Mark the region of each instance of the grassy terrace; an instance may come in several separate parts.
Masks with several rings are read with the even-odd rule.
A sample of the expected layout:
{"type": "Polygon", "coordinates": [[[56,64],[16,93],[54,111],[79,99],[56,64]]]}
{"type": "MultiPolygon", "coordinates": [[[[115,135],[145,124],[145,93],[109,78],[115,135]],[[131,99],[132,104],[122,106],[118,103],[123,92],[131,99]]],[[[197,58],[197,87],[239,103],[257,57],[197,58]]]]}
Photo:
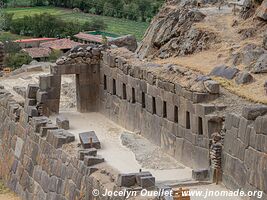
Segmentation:
{"type": "Polygon", "coordinates": [[[136,36],[138,40],[141,40],[147,27],[148,27],[148,23],[132,21],[130,20],[121,19],[110,17],[94,15],[83,13],[76,13],[74,12],[70,9],[66,9],[51,7],[28,7],[26,8],[9,8],[5,9],[6,11],[10,13],[14,13],[14,19],[24,17],[22,16],[28,15],[32,15],[36,14],[45,13],[46,12],[59,17],[66,21],[73,21],[79,23],[83,23],[87,21],[91,21],[94,18],[101,18],[108,26],[107,30],[105,31],[121,35],[132,34],[136,36]]]}

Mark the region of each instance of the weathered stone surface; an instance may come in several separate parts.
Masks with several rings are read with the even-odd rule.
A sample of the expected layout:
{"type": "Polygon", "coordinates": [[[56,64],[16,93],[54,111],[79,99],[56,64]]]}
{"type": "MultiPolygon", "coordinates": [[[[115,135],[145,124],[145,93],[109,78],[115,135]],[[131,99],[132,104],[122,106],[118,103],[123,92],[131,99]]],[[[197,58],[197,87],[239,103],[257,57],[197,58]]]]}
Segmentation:
{"type": "Polygon", "coordinates": [[[263,46],[267,51],[267,31],[264,35],[263,42],[263,46]]]}
{"type": "Polygon", "coordinates": [[[240,73],[239,73],[236,78],[235,81],[237,84],[242,84],[251,83],[253,80],[253,76],[249,73],[245,71],[240,73]]]}
{"type": "Polygon", "coordinates": [[[24,142],[21,138],[17,137],[16,145],[14,154],[15,154],[16,157],[19,158],[21,154],[24,142]]]}
{"type": "Polygon", "coordinates": [[[146,177],[141,177],[140,179],[141,187],[144,188],[149,189],[153,189],[155,186],[155,177],[151,176],[144,176],[146,177]]]}
{"type": "Polygon", "coordinates": [[[205,181],[209,180],[209,170],[207,169],[199,169],[195,170],[192,170],[192,178],[197,181],[205,181]]]}
{"type": "Polygon", "coordinates": [[[47,135],[48,130],[54,130],[59,128],[55,125],[51,124],[46,124],[46,126],[41,126],[40,129],[40,136],[42,137],[46,137],[47,135]]]}
{"type": "Polygon", "coordinates": [[[92,149],[80,150],[79,153],[78,151],[79,157],[80,160],[84,160],[84,157],[87,156],[96,156],[97,154],[97,150],[94,148],[90,148],[92,149]]]}
{"type": "Polygon", "coordinates": [[[58,127],[62,129],[67,130],[70,128],[69,121],[66,117],[62,116],[58,116],[56,119],[56,123],[58,127]]]}
{"type": "Polygon", "coordinates": [[[36,94],[39,88],[39,85],[33,84],[29,84],[27,89],[26,96],[28,98],[36,99],[36,94]]]}
{"type": "Polygon", "coordinates": [[[260,116],[256,118],[255,123],[255,129],[256,133],[260,134],[264,134],[267,135],[267,115],[263,116],[260,116]]]}
{"type": "Polygon", "coordinates": [[[136,183],[141,186],[141,177],[147,177],[147,176],[151,177],[152,175],[150,172],[146,171],[147,172],[142,172],[136,173],[136,183]]]}
{"type": "Polygon", "coordinates": [[[42,116],[40,117],[34,117],[31,119],[31,123],[35,132],[40,133],[41,127],[44,127],[49,121],[50,120],[46,117],[42,116]]]}
{"type": "Polygon", "coordinates": [[[94,131],[92,131],[88,132],[80,133],[79,136],[81,143],[83,147],[83,148],[87,149],[85,148],[93,148],[100,149],[101,147],[100,141],[99,140],[94,131]]]}
{"type": "Polygon", "coordinates": [[[137,49],[137,42],[136,38],[132,35],[128,35],[120,37],[119,37],[108,41],[109,45],[116,45],[118,47],[124,47],[133,52],[137,49]]]}
{"type": "Polygon", "coordinates": [[[140,58],[143,58],[151,56],[157,56],[161,58],[166,58],[171,56],[184,55],[191,54],[208,48],[211,43],[215,41],[216,36],[210,32],[194,28],[193,24],[197,22],[201,21],[205,18],[204,14],[197,10],[189,10],[189,8],[181,6],[177,6],[176,3],[177,9],[169,9],[167,6],[160,10],[160,11],[151,24],[148,29],[144,39],[137,50],[137,52],[140,58]],[[178,35],[173,33],[179,33],[178,35]]]}
{"type": "Polygon", "coordinates": [[[118,177],[117,181],[117,185],[121,187],[130,187],[135,185],[136,183],[136,174],[134,173],[130,173],[128,174],[119,174],[118,177]]]}
{"type": "Polygon", "coordinates": [[[220,93],[220,86],[218,82],[210,80],[208,80],[204,82],[204,85],[205,87],[208,91],[209,92],[213,94],[217,94],[220,93]]]}
{"type": "Polygon", "coordinates": [[[252,73],[267,73],[267,53],[266,53],[262,55],[257,61],[252,71],[254,72],[252,73]]]}
{"type": "Polygon", "coordinates": [[[239,71],[239,69],[234,67],[229,67],[225,65],[221,65],[216,67],[211,71],[210,75],[215,76],[222,77],[228,79],[233,79],[239,71]]]}
{"type": "Polygon", "coordinates": [[[84,156],[84,164],[87,166],[91,166],[99,164],[103,162],[104,162],[104,158],[91,156],[84,156]]]}
{"type": "Polygon", "coordinates": [[[258,17],[263,20],[267,21],[267,0],[264,0],[261,5],[257,10],[256,13],[257,17],[258,17]]]}
{"type": "Polygon", "coordinates": [[[27,110],[25,110],[29,117],[35,117],[39,116],[39,113],[36,107],[37,106],[28,106],[24,108],[27,110]]]}
{"type": "Polygon", "coordinates": [[[267,106],[263,105],[257,105],[253,106],[247,106],[243,108],[242,112],[242,116],[249,120],[254,120],[259,116],[261,116],[267,113],[267,106]]]}
{"type": "Polygon", "coordinates": [[[48,130],[46,141],[56,148],[60,148],[64,144],[72,142],[75,140],[75,136],[72,134],[62,129],[58,129],[56,130],[48,130]]]}

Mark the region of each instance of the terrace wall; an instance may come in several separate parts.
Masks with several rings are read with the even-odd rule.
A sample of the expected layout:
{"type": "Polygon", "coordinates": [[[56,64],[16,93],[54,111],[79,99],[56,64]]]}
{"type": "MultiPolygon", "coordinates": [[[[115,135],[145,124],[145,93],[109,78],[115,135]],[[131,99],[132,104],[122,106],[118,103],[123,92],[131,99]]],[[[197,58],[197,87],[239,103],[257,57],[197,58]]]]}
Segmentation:
{"type": "MultiPolygon", "coordinates": [[[[242,115],[230,114],[226,115],[225,128],[226,132],[225,134],[223,154],[223,181],[226,186],[232,189],[236,190],[241,188],[246,191],[252,191],[259,190],[264,192],[262,199],[267,199],[267,116],[260,116],[259,112],[255,117],[251,118],[251,116],[246,113],[248,108],[244,108],[242,115]]],[[[266,106],[264,110],[267,110],[266,106]]],[[[257,107],[254,109],[257,110],[257,107]]]]}
{"type": "MultiPolygon", "coordinates": [[[[1,143],[0,152],[0,164],[1,168],[0,173],[2,179],[11,190],[15,192],[24,200],[87,200],[96,199],[92,195],[93,189],[98,189],[102,195],[107,186],[111,190],[121,190],[116,185],[115,180],[107,170],[103,172],[94,167],[87,166],[84,161],[78,158],[78,152],[70,153],[63,148],[55,147],[53,142],[46,136],[42,136],[38,130],[37,126],[32,121],[38,118],[28,116],[24,109],[12,99],[10,94],[4,90],[0,90],[0,139],[1,143]]],[[[111,199],[120,199],[120,197],[111,197],[111,199]]]]}
{"type": "Polygon", "coordinates": [[[155,144],[159,146],[166,152],[184,164],[193,168],[209,168],[210,164],[209,151],[211,134],[215,132],[220,132],[223,120],[214,113],[219,108],[214,105],[206,103],[205,102],[212,99],[217,98],[217,96],[209,93],[196,93],[188,91],[177,84],[162,81],[145,71],[135,66],[131,66],[120,58],[118,58],[110,53],[104,52],[100,70],[100,111],[115,122],[131,131],[138,132],[155,144]]]}

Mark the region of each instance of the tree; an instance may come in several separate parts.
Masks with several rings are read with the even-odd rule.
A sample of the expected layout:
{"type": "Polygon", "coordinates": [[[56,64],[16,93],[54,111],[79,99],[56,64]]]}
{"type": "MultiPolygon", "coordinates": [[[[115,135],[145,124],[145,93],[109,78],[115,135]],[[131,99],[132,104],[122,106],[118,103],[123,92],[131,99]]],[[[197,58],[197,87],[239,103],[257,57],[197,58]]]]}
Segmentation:
{"type": "Polygon", "coordinates": [[[25,16],[22,18],[17,19],[12,21],[12,23],[10,29],[11,32],[16,34],[28,36],[41,37],[55,37],[59,36],[62,37],[71,36],[81,31],[82,27],[79,23],[75,22],[66,22],[61,19],[57,17],[47,13],[31,16],[25,16]]]}

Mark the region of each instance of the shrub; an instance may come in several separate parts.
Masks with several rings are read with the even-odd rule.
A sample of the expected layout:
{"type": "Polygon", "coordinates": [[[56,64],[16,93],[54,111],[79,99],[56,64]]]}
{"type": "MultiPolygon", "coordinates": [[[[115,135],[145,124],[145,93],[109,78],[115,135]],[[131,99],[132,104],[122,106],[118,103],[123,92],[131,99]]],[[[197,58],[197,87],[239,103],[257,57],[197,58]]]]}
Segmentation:
{"type": "Polygon", "coordinates": [[[107,26],[104,21],[100,19],[95,18],[90,22],[86,22],[82,27],[82,29],[88,31],[93,31],[104,30],[108,27],[107,26]]]}
{"type": "Polygon", "coordinates": [[[29,64],[32,60],[32,59],[27,53],[23,52],[18,52],[20,53],[11,53],[7,55],[5,59],[4,64],[7,67],[11,67],[12,69],[16,69],[21,67],[24,64],[29,64]]]}

